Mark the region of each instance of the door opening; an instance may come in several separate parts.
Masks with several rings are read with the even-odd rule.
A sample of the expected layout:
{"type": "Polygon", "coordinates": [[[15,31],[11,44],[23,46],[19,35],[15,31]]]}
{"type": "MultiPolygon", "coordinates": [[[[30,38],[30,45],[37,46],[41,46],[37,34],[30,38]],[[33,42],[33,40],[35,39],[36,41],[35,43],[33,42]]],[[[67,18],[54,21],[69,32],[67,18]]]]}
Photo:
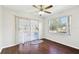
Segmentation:
{"type": "MultiPolygon", "coordinates": [[[[36,20],[32,20],[21,18],[16,17],[16,42],[18,43],[22,43],[30,41],[39,40],[42,38],[42,22],[36,20]]],[[[36,43],[34,42],[38,43],[36,41],[31,43],[36,43]]]]}

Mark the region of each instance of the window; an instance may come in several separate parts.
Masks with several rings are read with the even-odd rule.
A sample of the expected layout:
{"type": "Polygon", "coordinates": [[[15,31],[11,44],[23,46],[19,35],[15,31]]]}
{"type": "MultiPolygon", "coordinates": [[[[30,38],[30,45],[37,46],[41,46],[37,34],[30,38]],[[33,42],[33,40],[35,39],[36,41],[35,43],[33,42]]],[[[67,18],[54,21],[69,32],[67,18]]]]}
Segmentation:
{"type": "Polygon", "coordinates": [[[61,16],[63,17],[56,18],[49,20],[49,31],[55,33],[70,33],[70,17],[68,16],[61,16]]]}

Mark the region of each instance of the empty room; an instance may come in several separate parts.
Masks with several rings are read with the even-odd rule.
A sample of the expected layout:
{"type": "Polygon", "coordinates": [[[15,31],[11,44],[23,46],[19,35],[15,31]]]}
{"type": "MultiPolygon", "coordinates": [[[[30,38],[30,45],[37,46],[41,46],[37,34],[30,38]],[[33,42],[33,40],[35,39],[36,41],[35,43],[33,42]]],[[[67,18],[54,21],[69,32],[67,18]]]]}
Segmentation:
{"type": "Polygon", "coordinates": [[[0,5],[0,54],[79,54],[79,5],[0,5]]]}

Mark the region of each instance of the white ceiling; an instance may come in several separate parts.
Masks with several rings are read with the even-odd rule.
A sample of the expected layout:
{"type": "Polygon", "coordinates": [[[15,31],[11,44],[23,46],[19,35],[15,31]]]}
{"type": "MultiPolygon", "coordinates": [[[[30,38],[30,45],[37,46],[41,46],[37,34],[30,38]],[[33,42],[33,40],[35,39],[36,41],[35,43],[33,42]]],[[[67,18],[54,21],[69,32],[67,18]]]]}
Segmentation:
{"type": "MultiPolygon", "coordinates": [[[[17,12],[21,12],[29,14],[31,14],[34,15],[32,14],[37,15],[39,11],[39,10],[35,8],[31,5],[5,5],[3,6],[17,12]]],[[[54,5],[53,7],[48,10],[52,12],[52,14],[63,11],[64,10],[75,6],[73,5],[74,6],[68,5],[54,5]]]]}

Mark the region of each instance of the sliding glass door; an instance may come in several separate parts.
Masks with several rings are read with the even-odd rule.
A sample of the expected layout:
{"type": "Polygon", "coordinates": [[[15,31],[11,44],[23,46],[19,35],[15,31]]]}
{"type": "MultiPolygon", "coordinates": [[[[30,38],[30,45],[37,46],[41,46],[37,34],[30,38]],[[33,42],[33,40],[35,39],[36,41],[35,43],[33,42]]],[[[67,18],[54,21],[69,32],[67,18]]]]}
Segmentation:
{"type": "Polygon", "coordinates": [[[40,39],[40,35],[41,31],[40,32],[41,28],[41,24],[40,26],[41,23],[39,21],[26,19],[20,18],[16,18],[16,42],[21,43],[22,43],[35,40],[40,39]]]}
{"type": "Polygon", "coordinates": [[[39,39],[39,22],[34,20],[31,20],[31,40],[34,40],[39,39]]]}
{"type": "Polygon", "coordinates": [[[16,29],[17,33],[16,32],[17,36],[16,34],[17,38],[16,40],[20,43],[23,43],[27,41],[30,41],[31,37],[31,33],[30,32],[31,30],[30,25],[30,21],[25,19],[17,19],[17,25],[16,23],[17,28],[16,26],[17,31],[16,29]]]}

